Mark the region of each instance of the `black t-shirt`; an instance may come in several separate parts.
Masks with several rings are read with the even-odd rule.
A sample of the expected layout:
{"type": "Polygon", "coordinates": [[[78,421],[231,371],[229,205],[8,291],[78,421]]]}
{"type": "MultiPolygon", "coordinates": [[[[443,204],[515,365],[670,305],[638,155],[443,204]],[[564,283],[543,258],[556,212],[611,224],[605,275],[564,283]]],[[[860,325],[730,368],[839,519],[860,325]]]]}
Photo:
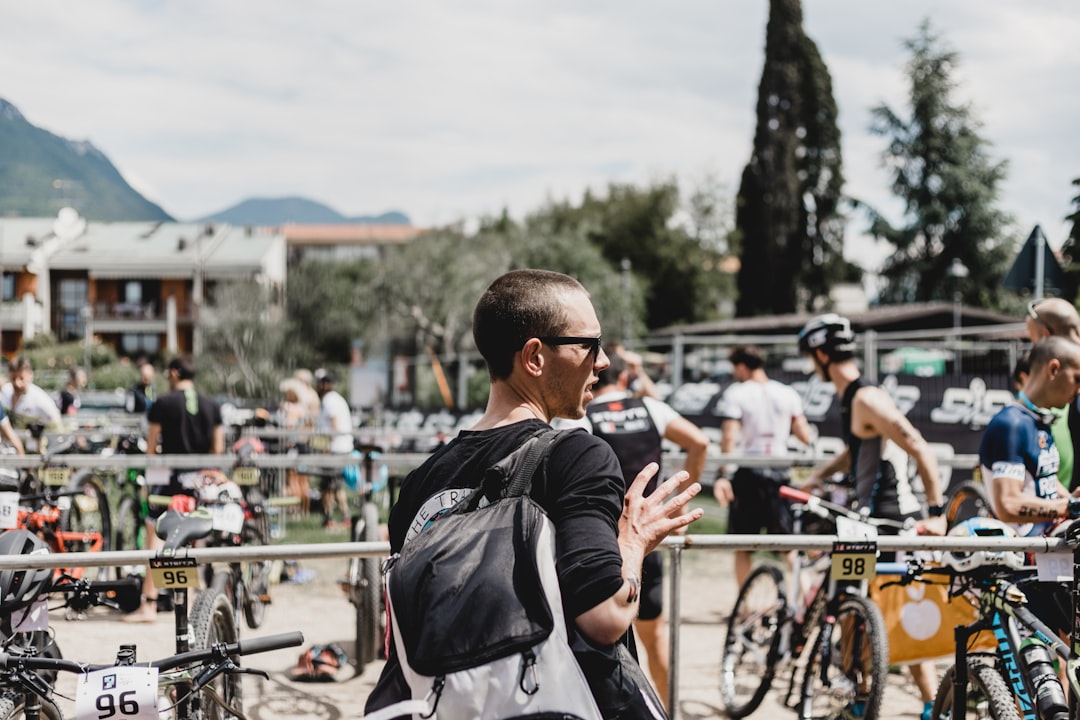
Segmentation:
{"type": "Polygon", "coordinates": [[[193,388],[169,392],[152,404],[148,412],[148,422],[161,425],[161,450],[163,454],[211,454],[214,429],[222,423],[221,411],[217,403],[213,400],[196,392],[193,388]]]}
{"type": "MultiPolygon", "coordinates": [[[[555,444],[548,455],[545,481],[538,475],[530,496],[548,513],[556,529],[557,570],[567,619],[571,620],[614,594],[622,585],[622,560],[617,541],[618,523],[622,510],[624,493],[622,473],[618,461],[610,447],[602,440],[582,431],[567,432],[555,444]]],[[[539,420],[530,420],[484,431],[465,431],[407,476],[389,518],[390,545],[393,552],[400,550],[415,516],[427,499],[447,488],[473,488],[479,485],[485,470],[509,454],[547,424],[539,420]]]]}
{"type": "Polygon", "coordinates": [[[67,415],[71,407],[74,406],[77,411],[81,405],[79,397],[66,389],[60,391],[60,400],[59,407],[62,415],[67,415]]]}

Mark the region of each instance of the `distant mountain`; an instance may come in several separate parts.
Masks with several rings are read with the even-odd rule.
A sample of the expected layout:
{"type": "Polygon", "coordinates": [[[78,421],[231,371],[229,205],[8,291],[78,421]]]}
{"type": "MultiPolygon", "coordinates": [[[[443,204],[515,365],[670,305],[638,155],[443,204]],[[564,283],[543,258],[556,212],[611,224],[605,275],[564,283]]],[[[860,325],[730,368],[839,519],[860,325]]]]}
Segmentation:
{"type": "Polygon", "coordinates": [[[277,226],[288,223],[305,224],[411,224],[408,216],[400,212],[394,211],[375,216],[348,217],[325,205],[311,200],[299,197],[285,197],[283,198],[254,198],[243,201],[229,208],[203,218],[199,218],[198,222],[222,222],[234,225],[277,226]]]}
{"type": "Polygon", "coordinates": [[[136,221],[140,220],[169,221],[173,219],[162,208],[143,197],[126,182],[109,159],[89,142],[68,140],[36,127],[29,123],[15,106],[0,97],[0,215],[22,217],[42,217],[55,216],[61,207],[72,206],[85,219],[103,221],[136,221]]]}

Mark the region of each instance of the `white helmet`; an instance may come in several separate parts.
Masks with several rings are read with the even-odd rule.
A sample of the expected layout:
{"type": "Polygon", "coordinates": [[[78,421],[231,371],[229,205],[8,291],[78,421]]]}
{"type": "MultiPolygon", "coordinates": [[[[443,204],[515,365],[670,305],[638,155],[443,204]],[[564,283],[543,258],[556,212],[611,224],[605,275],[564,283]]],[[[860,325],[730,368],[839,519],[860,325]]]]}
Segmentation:
{"type": "MultiPolygon", "coordinates": [[[[1002,566],[1014,569],[1022,568],[1025,564],[1023,553],[1014,551],[992,550],[988,549],[971,551],[945,551],[942,560],[943,564],[959,572],[965,572],[986,566],[1002,566]]],[[[1010,526],[996,518],[974,517],[960,523],[949,531],[948,535],[962,537],[985,537],[990,543],[994,537],[1017,537],[1016,531],[1010,526]]]]}

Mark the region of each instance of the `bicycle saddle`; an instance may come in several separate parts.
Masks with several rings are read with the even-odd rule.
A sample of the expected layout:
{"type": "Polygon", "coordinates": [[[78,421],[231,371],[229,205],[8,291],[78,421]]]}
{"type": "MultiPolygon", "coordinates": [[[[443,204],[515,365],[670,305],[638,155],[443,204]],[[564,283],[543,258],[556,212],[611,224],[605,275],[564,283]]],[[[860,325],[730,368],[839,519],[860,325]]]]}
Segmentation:
{"type": "Polygon", "coordinates": [[[156,524],[156,535],[165,541],[165,549],[174,549],[188,545],[194,541],[208,536],[213,531],[213,519],[211,513],[205,508],[199,508],[189,513],[181,513],[171,509],[167,510],[161,515],[156,524]]]}

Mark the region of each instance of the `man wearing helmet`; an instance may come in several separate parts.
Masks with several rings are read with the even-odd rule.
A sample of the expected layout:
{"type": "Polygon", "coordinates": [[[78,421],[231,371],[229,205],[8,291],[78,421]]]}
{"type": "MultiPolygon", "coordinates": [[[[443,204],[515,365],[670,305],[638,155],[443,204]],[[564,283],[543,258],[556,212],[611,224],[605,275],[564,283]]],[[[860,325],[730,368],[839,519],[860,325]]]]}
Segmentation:
{"type": "Polygon", "coordinates": [[[1063,337],[1049,336],[1036,343],[1030,352],[1030,372],[1015,401],[998,412],[984,431],[979,452],[981,472],[988,489],[992,509],[999,519],[1009,523],[1022,535],[1041,535],[1051,523],[1068,515],[1070,494],[1059,478],[1059,453],[1052,434],[1052,424],[1061,421],[1051,410],[1068,406],[1080,392],[1080,346],[1063,337]]]}
{"type": "MultiPolygon", "coordinates": [[[[925,439],[903,414],[886,391],[865,381],[854,360],[855,336],[848,319],[835,314],[814,317],[798,335],[799,352],[810,357],[821,379],[833,384],[841,401],[841,427],[846,449],[813,472],[803,489],[813,490],[821,487],[825,479],[838,472],[847,472],[852,484],[857,508],[869,508],[871,516],[899,520],[916,517],[920,533],[942,535],[947,527],[943,512],[943,495],[937,461],[925,439]],[[918,474],[922,478],[930,516],[922,519],[922,508],[907,475],[907,455],[915,460],[918,474]]],[[[923,720],[929,719],[936,685],[936,671],[932,661],[909,666],[924,703],[923,720]]]]}

